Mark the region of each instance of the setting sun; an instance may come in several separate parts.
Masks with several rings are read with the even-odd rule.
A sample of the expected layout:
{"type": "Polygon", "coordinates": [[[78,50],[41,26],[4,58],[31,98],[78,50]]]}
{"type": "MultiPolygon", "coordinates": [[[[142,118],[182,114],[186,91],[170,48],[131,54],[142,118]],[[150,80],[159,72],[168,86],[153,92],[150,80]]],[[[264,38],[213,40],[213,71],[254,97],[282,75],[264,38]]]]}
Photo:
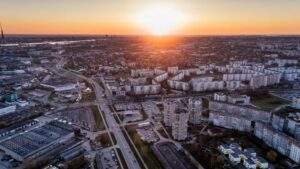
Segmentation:
{"type": "Polygon", "coordinates": [[[149,33],[155,35],[166,35],[171,34],[181,26],[183,18],[183,16],[180,11],[174,8],[165,6],[156,6],[152,7],[149,7],[149,8],[142,11],[138,14],[138,24],[149,33]]]}

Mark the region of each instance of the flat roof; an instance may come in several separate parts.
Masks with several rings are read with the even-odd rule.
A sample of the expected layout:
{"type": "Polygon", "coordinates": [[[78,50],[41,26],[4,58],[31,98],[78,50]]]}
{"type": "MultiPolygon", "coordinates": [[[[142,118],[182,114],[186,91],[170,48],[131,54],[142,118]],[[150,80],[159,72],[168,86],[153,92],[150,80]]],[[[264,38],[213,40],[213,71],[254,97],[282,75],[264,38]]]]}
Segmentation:
{"type": "Polygon", "coordinates": [[[21,158],[25,158],[35,153],[41,149],[47,146],[60,138],[72,133],[71,127],[66,126],[66,124],[56,121],[52,121],[40,127],[32,130],[28,132],[25,132],[21,134],[17,134],[17,135],[0,143],[0,149],[4,150],[7,154],[7,152],[11,152],[21,157],[21,158]]]}

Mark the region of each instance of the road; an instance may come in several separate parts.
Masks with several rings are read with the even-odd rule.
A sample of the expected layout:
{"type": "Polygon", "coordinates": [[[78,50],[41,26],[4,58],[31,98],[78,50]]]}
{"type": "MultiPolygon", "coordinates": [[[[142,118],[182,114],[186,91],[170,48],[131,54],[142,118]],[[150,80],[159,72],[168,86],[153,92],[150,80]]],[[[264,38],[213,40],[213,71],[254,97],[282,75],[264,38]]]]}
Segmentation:
{"type": "Polygon", "coordinates": [[[118,124],[114,118],[106,100],[102,97],[103,95],[103,90],[98,83],[97,83],[91,79],[90,78],[90,82],[92,82],[95,91],[99,109],[105,114],[105,118],[107,125],[109,129],[114,135],[117,141],[117,143],[123,155],[127,165],[129,169],[139,169],[140,167],[133,153],[130,148],[130,147],[121,130],[118,124]]]}
{"type": "MultiPolygon", "coordinates": [[[[104,95],[104,91],[102,87],[96,82],[91,78],[88,78],[82,75],[63,69],[62,70],[64,62],[63,60],[60,60],[56,66],[57,69],[64,72],[65,75],[70,74],[71,76],[75,76],[82,79],[87,81],[93,86],[95,94],[96,94],[96,103],[101,113],[101,115],[105,121],[105,125],[107,129],[113,133],[116,139],[118,147],[119,147],[122,153],[128,168],[133,169],[139,169],[141,168],[132,151],[118,124],[114,118],[110,108],[109,107],[107,100],[103,97],[104,95]]],[[[119,161],[122,166],[121,161],[118,155],[117,154],[118,159],[119,161]]],[[[112,138],[110,134],[109,135],[109,136],[112,141],[112,138]]],[[[115,152],[117,152],[116,149],[115,152]]]]}

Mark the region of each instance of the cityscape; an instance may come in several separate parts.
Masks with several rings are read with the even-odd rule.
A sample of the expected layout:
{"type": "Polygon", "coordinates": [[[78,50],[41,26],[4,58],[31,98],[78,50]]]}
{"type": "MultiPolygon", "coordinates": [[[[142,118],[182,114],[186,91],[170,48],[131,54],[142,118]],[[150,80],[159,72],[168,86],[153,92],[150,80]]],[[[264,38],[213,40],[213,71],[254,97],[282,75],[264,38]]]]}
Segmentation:
{"type": "MultiPolygon", "coordinates": [[[[138,5],[136,21],[142,27],[134,28],[122,26],[99,28],[100,32],[92,32],[87,28],[90,24],[77,26],[82,28],[69,29],[60,25],[71,24],[71,13],[65,5],[72,5],[78,12],[87,6],[97,4],[94,0],[88,5],[77,0],[73,3],[63,2],[54,15],[60,14],[60,9],[66,9],[65,15],[61,14],[61,18],[48,18],[49,23],[68,19],[57,25],[61,32],[54,27],[37,29],[32,22],[46,26],[47,11],[57,2],[47,0],[43,3],[36,0],[29,0],[27,4],[14,0],[10,2],[0,2],[0,6],[6,7],[0,14],[0,169],[300,169],[300,31],[300,15],[295,18],[293,28],[279,29],[271,23],[266,30],[257,26],[258,32],[253,33],[252,28],[237,31],[236,25],[232,25],[230,34],[224,30],[207,32],[203,30],[186,32],[192,21],[190,16],[195,7],[202,5],[211,6],[218,6],[221,18],[224,2],[241,4],[232,0],[225,0],[218,5],[215,1],[199,3],[192,1],[187,5],[182,1],[170,1],[166,5],[157,1],[156,6],[149,5],[150,1],[140,2],[133,0],[126,3],[100,1],[108,5],[102,8],[109,8],[112,13],[101,12],[106,17],[118,17],[114,22],[119,23],[121,19],[117,10],[124,5],[124,21],[129,10],[138,5]],[[30,9],[34,11],[38,4],[45,7],[45,12],[33,18],[32,13],[11,15],[12,5],[18,9],[20,4],[24,5],[24,10],[30,9]],[[185,10],[189,6],[190,14],[185,10]],[[18,19],[25,19],[23,24],[18,19]]],[[[274,0],[274,6],[269,6],[269,13],[282,4],[282,14],[289,5],[292,16],[296,5],[300,6],[300,1],[286,2],[274,0]]],[[[265,3],[254,0],[247,5],[252,5],[254,11],[260,11],[255,6],[264,7],[265,3]]],[[[86,22],[93,21],[93,18],[86,18],[86,22]]],[[[95,12],[91,6],[87,12],[95,12]]]]}

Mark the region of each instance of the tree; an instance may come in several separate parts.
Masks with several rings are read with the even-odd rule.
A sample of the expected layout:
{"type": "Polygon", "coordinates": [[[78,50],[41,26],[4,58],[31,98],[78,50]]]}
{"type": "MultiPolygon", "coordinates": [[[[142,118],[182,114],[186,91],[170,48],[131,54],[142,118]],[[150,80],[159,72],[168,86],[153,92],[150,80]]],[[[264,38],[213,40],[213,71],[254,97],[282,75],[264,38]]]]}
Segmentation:
{"type": "Polygon", "coordinates": [[[267,159],[272,162],[275,162],[277,158],[278,155],[277,154],[275,151],[271,150],[272,151],[268,151],[267,155],[267,159]]]}

